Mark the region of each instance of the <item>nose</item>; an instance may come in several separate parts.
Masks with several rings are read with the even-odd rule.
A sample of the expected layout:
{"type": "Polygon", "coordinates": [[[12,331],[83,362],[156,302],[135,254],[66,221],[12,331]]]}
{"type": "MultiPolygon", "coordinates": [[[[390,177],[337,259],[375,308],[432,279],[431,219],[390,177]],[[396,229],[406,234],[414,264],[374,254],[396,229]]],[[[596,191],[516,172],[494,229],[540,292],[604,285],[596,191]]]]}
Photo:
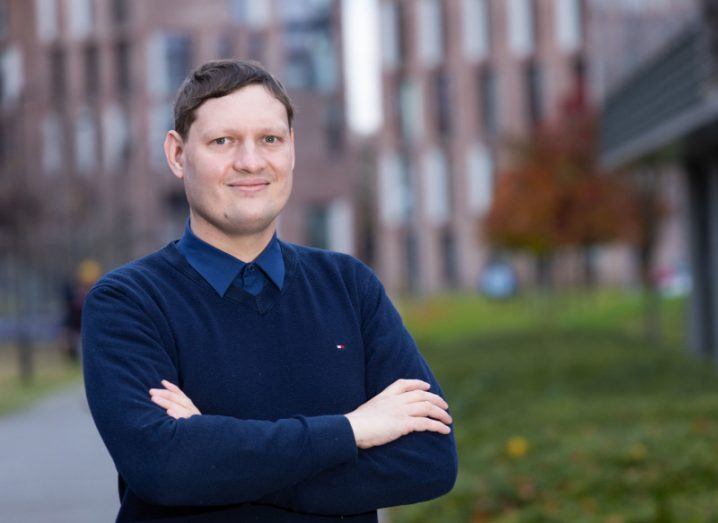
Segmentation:
{"type": "Polygon", "coordinates": [[[266,165],[266,161],[260,149],[251,141],[247,141],[240,143],[236,149],[233,164],[234,169],[240,172],[255,173],[262,171],[266,165]]]}

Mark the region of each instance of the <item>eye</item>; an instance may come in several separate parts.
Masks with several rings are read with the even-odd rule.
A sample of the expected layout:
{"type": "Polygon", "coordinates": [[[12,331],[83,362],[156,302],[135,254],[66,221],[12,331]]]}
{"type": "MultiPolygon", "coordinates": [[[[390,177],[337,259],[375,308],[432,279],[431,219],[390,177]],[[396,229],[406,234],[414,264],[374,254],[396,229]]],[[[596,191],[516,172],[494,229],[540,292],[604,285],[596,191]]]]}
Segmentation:
{"type": "Polygon", "coordinates": [[[219,145],[223,145],[227,143],[227,137],[221,137],[213,140],[213,143],[219,145]]]}
{"type": "Polygon", "coordinates": [[[265,137],[265,142],[270,144],[277,143],[279,140],[280,139],[276,136],[274,135],[270,135],[265,137]]]}

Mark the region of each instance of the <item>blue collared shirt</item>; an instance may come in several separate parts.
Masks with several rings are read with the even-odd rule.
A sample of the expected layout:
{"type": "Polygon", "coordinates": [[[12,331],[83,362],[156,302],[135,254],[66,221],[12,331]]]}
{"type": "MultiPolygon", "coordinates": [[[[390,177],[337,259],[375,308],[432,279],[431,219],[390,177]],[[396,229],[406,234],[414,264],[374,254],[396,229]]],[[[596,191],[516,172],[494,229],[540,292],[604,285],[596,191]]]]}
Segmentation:
{"type": "Polygon", "coordinates": [[[216,290],[219,295],[223,296],[235,280],[240,287],[254,295],[259,294],[267,280],[277,286],[281,291],[284,282],[285,266],[279,243],[275,233],[268,244],[255,260],[246,263],[200,239],[192,232],[189,217],[186,222],[184,235],[177,243],[177,248],[193,268],[216,290]]]}

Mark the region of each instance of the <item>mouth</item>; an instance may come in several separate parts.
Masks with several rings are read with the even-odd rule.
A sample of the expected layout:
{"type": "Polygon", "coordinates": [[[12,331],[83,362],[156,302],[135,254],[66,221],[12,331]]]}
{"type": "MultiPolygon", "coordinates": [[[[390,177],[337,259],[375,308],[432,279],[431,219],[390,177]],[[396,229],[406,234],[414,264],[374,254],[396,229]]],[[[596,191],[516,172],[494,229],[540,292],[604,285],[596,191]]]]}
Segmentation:
{"type": "Polygon", "coordinates": [[[262,180],[248,180],[240,183],[228,184],[230,188],[236,189],[244,193],[255,193],[260,191],[269,186],[269,182],[262,180]]]}

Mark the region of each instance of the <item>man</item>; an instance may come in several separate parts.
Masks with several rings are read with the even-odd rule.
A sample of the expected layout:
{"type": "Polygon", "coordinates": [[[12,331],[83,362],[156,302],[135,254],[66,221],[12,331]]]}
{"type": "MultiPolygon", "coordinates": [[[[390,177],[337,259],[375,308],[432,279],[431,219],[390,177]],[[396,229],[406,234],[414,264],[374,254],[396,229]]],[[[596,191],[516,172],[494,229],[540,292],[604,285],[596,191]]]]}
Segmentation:
{"type": "Polygon", "coordinates": [[[175,105],[175,128],[167,134],[164,147],[170,169],[184,184],[191,212],[183,237],[154,253],[107,274],[90,291],[84,308],[83,335],[85,385],[92,416],[118,470],[121,505],[117,521],[306,522],[340,520],[375,523],[378,508],[421,501],[442,495],[452,488],[457,474],[457,457],[448,408],[436,381],[373,272],[351,256],[285,243],[275,236],[276,220],[290,195],[294,162],[293,108],[282,86],[256,63],[226,60],[207,63],[191,73],[180,89],[175,105]]]}

